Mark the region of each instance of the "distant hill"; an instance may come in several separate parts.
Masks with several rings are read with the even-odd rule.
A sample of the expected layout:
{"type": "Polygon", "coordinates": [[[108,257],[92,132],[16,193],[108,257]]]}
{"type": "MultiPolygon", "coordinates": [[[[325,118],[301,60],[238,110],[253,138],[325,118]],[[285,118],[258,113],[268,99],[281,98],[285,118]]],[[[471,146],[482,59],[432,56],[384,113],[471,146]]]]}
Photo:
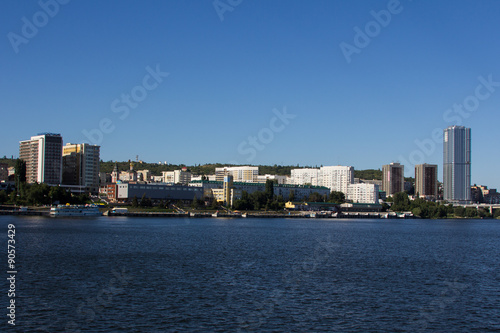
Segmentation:
{"type": "MultiPolygon", "coordinates": [[[[181,165],[170,164],[166,165],[154,163],[136,162],[132,162],[133,164],[134,170],[150,170],[151,174],[160,176],[162,171],[171,171],[180,169],[185,166],[195,174],[205,175],[214,174],[217,167],[234,166],[230,164],[212,163],[200,165],[189,165],[179,164],[181,165]]],[[[287,166],[273,165],[275,166],[258,165],[260,174],[290,175],[290,170],[298,167],[296,166],[287,166]]],[[[119,171],[129,170],[130,166],[130,162],[118,162],[109,161],[105,162],[101,161],[100,168],[101,172],[111,173],[114,167],[115,163],[117,163],[119,171]]]]}
{"type": "Polygon", "coordinates": [[[8,164],[9,167],[14,167],[17,159],[13,159],[7,158],[3,157],[5,158],[0,158],[0,163],[4,163],[8,164]]]}
{"type": "Polygon", "coordinates": [[[355,169],[354,173],[354,177],[357,178],[369,180],[382,180],[382,172],[379,168],[378,170],[373,169],[361,170],[357,170],[355,169]]]}

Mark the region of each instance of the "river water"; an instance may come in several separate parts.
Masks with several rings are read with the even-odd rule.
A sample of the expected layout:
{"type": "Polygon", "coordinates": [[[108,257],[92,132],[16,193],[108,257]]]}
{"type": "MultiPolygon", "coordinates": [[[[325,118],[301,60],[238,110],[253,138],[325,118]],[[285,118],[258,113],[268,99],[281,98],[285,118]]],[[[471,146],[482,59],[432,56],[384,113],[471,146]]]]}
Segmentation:
{"type": "MultiPolygon", "coordinates": [[[[500,332],[500,220],[428,220],[218,219],[98,217],[92,219],[0,216],[0,226],[3,231],[3,247],[7,248],[7,224],[16,225],[16,326],[7,324],[8,283],[2,278],[4,322],[0,326],[8,331],[31,332],[382,332],[500,332]]],[[[7,277],[7,255],[4,250],[4,273],[7,277]]]]}

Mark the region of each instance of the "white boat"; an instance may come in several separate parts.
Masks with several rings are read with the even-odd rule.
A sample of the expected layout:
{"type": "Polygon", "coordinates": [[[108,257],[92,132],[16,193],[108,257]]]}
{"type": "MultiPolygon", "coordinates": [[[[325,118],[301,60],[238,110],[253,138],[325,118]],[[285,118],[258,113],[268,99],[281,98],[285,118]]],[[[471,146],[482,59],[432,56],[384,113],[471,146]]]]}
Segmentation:
{"type": "Polygon", "coordinates": [[[52,207],[50,211],[50,216],[55,217],[59,216],[63,217],[67,217],[71,216],[76,217],[85,217],[100,216],[103,214],[99,210],[98,206],[94,205],[59,205],[56,207],[52,207]]]}

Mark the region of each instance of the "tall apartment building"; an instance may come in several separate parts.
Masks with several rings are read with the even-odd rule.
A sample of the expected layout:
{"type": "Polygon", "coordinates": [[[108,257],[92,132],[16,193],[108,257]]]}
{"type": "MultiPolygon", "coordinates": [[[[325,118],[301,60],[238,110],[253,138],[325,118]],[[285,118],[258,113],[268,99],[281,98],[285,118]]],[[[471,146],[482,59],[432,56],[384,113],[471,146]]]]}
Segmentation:
{"type": "Polygon", "coordinates": [[[354,183],[354,168],[351,166],[324,166],[319,169],[319,185],[326,187],[330,189],[330,191],[337,191],[342,192],[347,195],[348,184],[349,185],[354,183]]]}
{"type": "Polygon", "coordinates": [[[391,163],[388,165],[383,165],[383,181],[382,183],[383,187],[383,191],[385,191],[387,196],[391,196],[396,193],[400,192],[404,192],[404,166],[399,163],[391,163]]]}
{"type": "Polygon", "coordinates": [[[471,129],[463,126],[451,126],[444,130],[443,143],[443,177],[444,199],[454,201],[471,201],[471,129]]]}
{"type": "Polygon", "coordinates": [[[67,143],[63,148],[62,158],[63,160],[63,167],[62,184],[67,185],[80,186],[85,188],[85,191],[88,191],[92,193],[98,193],[99,188],[100,152],[100,146],[87,144],[88,143],[76,144],[67,143]]]}
{"type": "Polygon", "coordinates": [[[26,181],[29,183],[45,183],[57,185],[61,183],[62,177],[62,149],[63,141],[60,134],[44,133],[31,137],[31,140],[20,141],[20,148],[19,157],[26,162],[26,181]]]}
{"type": "Polygon", "coordinates": [[[379,204],[379,186],[375,184],[361,183],[353,184],[348,185],[347,193],[346,198],[354,203],[360,203],[379,204]]]}
{"type": "Polygon", "coordinates": [[[292,169],[291,172],[290,183],[296,185],[304,185],[309,184],[315,186],[321,186],[329,188],[332,191],[337,191],[342,192],[347,195],[347,189],[349,185],[354,183],[354,168],[351,166],[324,166],[319,169],[314,168],[292,169]]]}
{"type": "Polygon", "coordinates": [[[291,184],[298,185],[311,184],[309,185],[317,186],[320,182],[320,170],[315,168],[305,168],[303,169],[292,169],[291,171],[291,175],[290,180],[291,184]]]}
{"type": "Polygon", "coordinates": [[[258,167],[248,166],[240,166],[236,167],[224,167],[215,169],[216,177],[216,181],[223,181],[225,175],[232,175],[235,182],[257,182],[257,178],[259,171],[258,167]]]}
{"type": "Polygon", "coordinates": [[[436,197],[438,196],[438,183],[437,179],[438,171],[438,166],[433,164],[420,164],[415,166],[415,194],[427,197],[427,196],[436,197]]]}

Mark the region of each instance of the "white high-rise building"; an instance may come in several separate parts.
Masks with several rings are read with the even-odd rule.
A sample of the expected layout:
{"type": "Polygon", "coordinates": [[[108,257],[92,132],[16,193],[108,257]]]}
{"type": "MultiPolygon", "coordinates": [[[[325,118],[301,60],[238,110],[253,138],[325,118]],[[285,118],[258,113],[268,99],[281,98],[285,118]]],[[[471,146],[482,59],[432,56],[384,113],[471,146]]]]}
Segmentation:
{"type": "Polygon", "coordinates": [[[305,168],[303,169],[292,169],[291,171],[291,175],[290,180],[291,184],[298,185],[310,184],[314,186],[318,186],[319,182],[319,177],[320,171],[319,169],[311,168],[305,168]]]}
{"type": "Polygon", "coordinates": [[[324,166],[320,168],[320,180],[319,185],[330,188],[331,191],[335,191],[342,192],[345,194],[347,194],[348,185],[354,183],[354,168],[351,166],[324,166]]]}
{"type": "Polygon", "coordinates": [[[362,203],[379,204],[379,186],[374,184],[362,183],[356,184],[349,184],[347,189],[347,193],[346,197],[354,203],[362,203]]]}

